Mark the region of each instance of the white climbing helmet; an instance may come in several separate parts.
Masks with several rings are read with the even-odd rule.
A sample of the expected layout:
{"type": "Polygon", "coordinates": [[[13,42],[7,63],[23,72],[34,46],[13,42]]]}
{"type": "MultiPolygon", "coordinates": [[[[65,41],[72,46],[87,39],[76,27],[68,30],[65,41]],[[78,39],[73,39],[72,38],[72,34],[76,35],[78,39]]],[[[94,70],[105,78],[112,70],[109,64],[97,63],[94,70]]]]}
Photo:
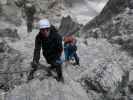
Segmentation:
{"type": "Polygon", "coordinates": [[[39,22],[39,27],[40,29],[45,28],[50,28],[50,23],[48,19],[41,19],[39,22]]]}

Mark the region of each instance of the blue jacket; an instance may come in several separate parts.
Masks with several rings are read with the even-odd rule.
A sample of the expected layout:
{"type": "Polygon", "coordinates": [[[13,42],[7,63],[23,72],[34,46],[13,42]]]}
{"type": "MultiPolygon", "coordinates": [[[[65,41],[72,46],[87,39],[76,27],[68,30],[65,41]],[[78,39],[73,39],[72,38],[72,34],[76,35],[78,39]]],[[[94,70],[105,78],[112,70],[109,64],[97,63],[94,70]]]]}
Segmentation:
{"type": "Polygon", "coordinates": [[[69,43],[65,43],[64,46],[64,48],[65,60],[69,60],[72,59],[74,53],[76,53],[77,47],[75,44],[73,45],[69,43]]]}

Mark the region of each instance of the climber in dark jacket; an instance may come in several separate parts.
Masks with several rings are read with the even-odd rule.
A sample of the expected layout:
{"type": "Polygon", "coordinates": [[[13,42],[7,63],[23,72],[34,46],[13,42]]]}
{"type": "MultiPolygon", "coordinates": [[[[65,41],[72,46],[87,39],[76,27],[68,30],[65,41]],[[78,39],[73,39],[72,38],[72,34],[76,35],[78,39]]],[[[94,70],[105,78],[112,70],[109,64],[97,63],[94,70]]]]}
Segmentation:
{"type": "MultiPolygon", "coordinates": [[[[52,69],[56,69],[57,75],[58,76],[57,79],[59,81],[63,81],[62,69],[61,64],[62,66],[61,56],[63,48],[62,43],[62,39],[60,35],[58,33],[54,26],[50,26],[50,24],[48,20],[46,19],[44,19],[39,21],[40,31],[38,35],[36,36],[35,45],[33,60],[33,64],[36,65],[39,63],[40,56],[40,52],[42,48],[43,54],[43,55],[45,58],[47,62],[47,63],[51,65],[51,69],[50,67],[51,71],[52,69]]],[[[33,71],[32,71],[30,76],[33,76],[33,73],[36,71],[37,67],[35,67],[34,66],[33,71]]]]}
{"type": "Polygon", "coordinates": [[[26,3],[24,7],[24,11],[26,16],[27,30],[27,32],[32,32],[33,24],[34,20],[34,16],[36,12],[36,10],[35,6],[31,3],[26,3]]]}

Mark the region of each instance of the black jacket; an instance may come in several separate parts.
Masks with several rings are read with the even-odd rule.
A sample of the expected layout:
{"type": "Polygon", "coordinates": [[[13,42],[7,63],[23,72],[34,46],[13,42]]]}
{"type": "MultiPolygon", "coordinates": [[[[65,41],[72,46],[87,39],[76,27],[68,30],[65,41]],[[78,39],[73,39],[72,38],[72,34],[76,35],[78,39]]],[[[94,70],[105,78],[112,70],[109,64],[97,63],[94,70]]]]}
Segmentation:
{"type": "Polygon", "coordinates": [[[34,62],[38,63],[40,58],[40,52],[42,48],[43,54],[43,55],[48,63],[51,64],[55,63],[57,59],[58,60],[61,56],[61,55],[63,48],[62,43],[62,39],[60,35],[58,33],[54,27],[51,27],[50,30],[50,34],[48,38],[47,39],[43,37],[42,37],[40,33],[36,36],[35,43],[35,47],[34,51],[33,62],[34,62]]]}

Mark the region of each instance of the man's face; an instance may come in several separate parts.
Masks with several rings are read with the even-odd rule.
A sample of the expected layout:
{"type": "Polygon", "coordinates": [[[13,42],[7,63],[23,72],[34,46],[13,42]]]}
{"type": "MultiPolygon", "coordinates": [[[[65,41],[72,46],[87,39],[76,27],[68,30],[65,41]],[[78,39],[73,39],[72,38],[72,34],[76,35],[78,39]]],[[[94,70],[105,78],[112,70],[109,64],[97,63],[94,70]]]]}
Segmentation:
{"type": "Polygon", "coordinates": [[[41,34],[45,37],[47,38],[48,37],[50,32],[50,28],[44,28],[40,29],[41,34]]]}

